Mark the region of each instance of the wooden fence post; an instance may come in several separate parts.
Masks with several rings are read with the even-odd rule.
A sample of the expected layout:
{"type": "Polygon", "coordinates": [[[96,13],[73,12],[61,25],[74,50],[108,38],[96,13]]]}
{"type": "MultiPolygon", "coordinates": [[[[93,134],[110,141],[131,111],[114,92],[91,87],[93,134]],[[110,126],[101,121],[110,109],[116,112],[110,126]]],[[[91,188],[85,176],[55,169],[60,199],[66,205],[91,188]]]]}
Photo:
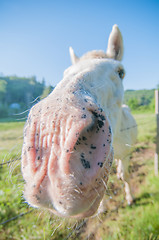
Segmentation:
{"type": "Polygon", "coordinates": [[[154,164],[155,175],[158,176],[159,164],[159,90],[155,90],[155,111],[156,115],[157,127],[156,144],[156,150],[154,164]]]}

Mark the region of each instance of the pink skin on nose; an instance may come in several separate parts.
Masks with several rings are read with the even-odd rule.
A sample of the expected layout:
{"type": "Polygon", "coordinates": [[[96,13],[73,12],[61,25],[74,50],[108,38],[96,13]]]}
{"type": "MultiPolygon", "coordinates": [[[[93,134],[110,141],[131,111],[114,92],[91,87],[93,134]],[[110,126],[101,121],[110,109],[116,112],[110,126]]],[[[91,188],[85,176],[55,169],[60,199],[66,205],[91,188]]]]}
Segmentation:
{"type": "Polygon", "coordinates": [[[66,217],[71,216],[79,218],[84,217],[89,217],[95,213],[103,196],[113,158],[113,151],[111,145],[111,139],[112,135],[108,120],[102,110],[90,96],[78,94],[72,94],[69,99],[60,96],[55,92],[32,108],[24,132],[24,141],[22,155],[22,170],[23,176],[26,182],[24,195],[29,204],[36,207],[43,207],[49,209],[55,213],[66,217]]]}

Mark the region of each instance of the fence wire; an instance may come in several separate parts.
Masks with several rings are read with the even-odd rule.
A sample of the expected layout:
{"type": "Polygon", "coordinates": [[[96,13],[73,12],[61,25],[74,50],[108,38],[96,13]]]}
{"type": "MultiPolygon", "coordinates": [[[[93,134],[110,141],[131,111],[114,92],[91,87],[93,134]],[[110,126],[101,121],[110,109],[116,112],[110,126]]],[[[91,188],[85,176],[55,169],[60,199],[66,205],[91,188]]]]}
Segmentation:
{"type": "Polygon", "coordinates": [[[10,160],[6,162],[0,164],[0,167],[2,167],[6,165],[8,165],[13,162],[15,162],[21,160],[21,158],[16,159],[10,160]]]}
{"type": "Polygon", "coordinates": [[[12,221],[17,220],[17,219],[26,215],[34,211],[33,209],[29,211],[24,213],[20,213],[20,214],[5,221],[0,223],[0,225],[4,225],[12,221]]]}

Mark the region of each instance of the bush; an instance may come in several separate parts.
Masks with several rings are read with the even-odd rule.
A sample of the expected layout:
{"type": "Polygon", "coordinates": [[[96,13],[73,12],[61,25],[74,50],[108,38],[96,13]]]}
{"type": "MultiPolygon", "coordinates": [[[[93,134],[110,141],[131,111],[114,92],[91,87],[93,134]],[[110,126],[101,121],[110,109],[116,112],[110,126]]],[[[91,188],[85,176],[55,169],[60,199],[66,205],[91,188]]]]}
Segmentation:
{"type": "Polygon", "coordinates": [[[133,98],[131,100],[130,98],[128,102],[128,106],[129,106],[131,110],[135,110],[139,107],[139,103],[138,103],[137,99],[133,98]]]}
{"type": "Polygon", "coordinates": [[[8,117],[8,107],[4,106],[5,105],[0,105],[0,118],[8,117]]]}

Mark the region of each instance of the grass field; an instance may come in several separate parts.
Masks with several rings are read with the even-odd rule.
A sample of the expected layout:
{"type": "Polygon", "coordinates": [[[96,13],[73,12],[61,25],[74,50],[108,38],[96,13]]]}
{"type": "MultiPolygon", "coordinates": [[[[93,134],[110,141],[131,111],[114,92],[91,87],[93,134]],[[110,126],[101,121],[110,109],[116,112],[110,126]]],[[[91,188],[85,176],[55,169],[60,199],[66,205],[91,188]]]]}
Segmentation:
{"type": "Polygon", "coordinates": [[[130,168],[131,182],[132,187],[135,198],[135,202],[131,207],[127,206],[124,197],[123,183],[116,178],[115,171],[115,167],[113,167],[108,186],[108,191],[105,196],[105,202],[107,210],[106,213],[101,214],[93,218],[78,221],[69,219],[65,220],[50,214],[48,212],[30,208],[24,201],[22,197],[23,185],[23,181],[20,170],[20,158],[22,142],[23,122],[18,123],[12,122],[7,123],[3,122],[0,123],[0,208],[0,240],[11,239],[15,240],[24,239],[40,239],[44,240],[49,239],[78,239],[127,240],[155,240],[159,239],[159,177],[154,177],[154,168],[155,134],[156,130],[155,119],[155,115],[149,113],[135,114],[138,125],[138,143],[133,147],[131,155],[131,164],[130,168]],[[9,161],[11,163],[4,164],[9,161]],[[10,219],[12,221],[5,222],[10,219]]]}

